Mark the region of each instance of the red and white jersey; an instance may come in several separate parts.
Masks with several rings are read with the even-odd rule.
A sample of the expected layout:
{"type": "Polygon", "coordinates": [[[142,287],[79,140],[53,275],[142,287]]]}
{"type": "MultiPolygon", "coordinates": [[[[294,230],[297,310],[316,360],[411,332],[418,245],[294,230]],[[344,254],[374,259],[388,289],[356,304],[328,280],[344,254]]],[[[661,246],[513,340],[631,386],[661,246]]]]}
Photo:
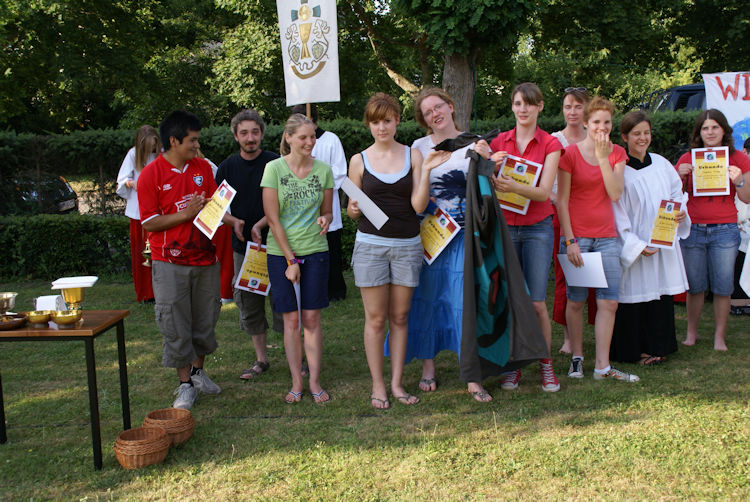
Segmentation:
{"type": "MultiPolygon", "coordinates": [[[[179,212],[185,209],[194,193],[203,193],[207,198],[211,197],[217,188],[210,165],[204,160],[196,157],[188,162],[181,171],[160,155],[143,169],[137,181],[137,190],[141,221],[144,224],[155,217],[179,212]]],[[[149,241],[153,260],[192,266],[205,266],[215,264],[217,260],[214,244],[193,224],[192,219],[167,230],[149,233],[149,241]]]]}

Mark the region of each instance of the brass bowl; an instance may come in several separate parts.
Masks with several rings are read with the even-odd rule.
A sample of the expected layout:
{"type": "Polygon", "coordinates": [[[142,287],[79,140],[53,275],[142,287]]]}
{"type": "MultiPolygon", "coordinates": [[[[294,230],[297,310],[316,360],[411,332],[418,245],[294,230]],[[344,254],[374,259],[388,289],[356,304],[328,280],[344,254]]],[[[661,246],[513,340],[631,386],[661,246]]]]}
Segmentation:
{"type": "Polygon", "coordinates": [[[70,311],[55,311],[51,313],[51,320],[59,325],[70,325],[75,323],[80,320],[82,316],[82,312],[79,310],[72,310],[70,311]]]}
{"type": "Polygon", "coordinates": [[[43,324],[49,322],[51,315],[56,311],[50,310],[44,310],[40,311],[31,311],[26,313],[27,321],[33,324],[43,324]]]}
{"type": "Polygon", "coordinates": [[[15,305],[15,300],[18,293],[14,292],[2,292],[0,295],[0,313],[5,313],[3,312],[9,311],[13,309],[15,305]]]}

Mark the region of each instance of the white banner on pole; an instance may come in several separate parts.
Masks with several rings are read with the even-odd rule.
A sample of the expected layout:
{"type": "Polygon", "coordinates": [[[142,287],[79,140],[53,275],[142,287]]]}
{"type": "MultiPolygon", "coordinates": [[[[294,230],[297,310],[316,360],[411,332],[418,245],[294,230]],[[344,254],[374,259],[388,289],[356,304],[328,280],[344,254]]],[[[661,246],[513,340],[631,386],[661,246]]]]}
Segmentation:
{"type": "Polygon", "coordinates": [[[277,0],[277,5],[285,82],[287,106],[303,103],[332,102],[340,101],[339,68],[338,60],[336,4],[335,0],[277,0]]]}
{"type": "Polygon", "coordinates": [[[726,72],[722,73],[703,74],[706,93],[706,108],[716,108],[726,116],[729,124],[733,129],[733,137],[736,149],[741,150],[744,142],[750,135],[750,72],[726,72]]]}

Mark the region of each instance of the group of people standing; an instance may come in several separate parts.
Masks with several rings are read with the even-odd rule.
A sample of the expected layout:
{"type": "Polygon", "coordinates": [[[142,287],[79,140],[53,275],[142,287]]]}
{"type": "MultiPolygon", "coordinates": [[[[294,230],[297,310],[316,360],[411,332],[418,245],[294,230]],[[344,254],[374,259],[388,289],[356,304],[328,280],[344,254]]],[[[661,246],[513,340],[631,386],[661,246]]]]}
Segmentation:
{"type": "MultiPolygon", "coordinates": [[[[363,118],[373,137],[373,144],[350,158],[347,177],[388,215],[388,221],[378,228],[361,213],[358,200],[348,200],[347,215],[358,222],[351,264],[365,310],[364,345],[372,379],[370,405],[380,410],[391,406],[383,371],[385,355],[391,358],[390,396],[405,406],[420,402],[402,383],[404,365],[415,358],[422,360],[421,392],[436,391],[438,383],[434,360],[442,349],[461,354],[464,307],[464,231],[469,150],[496,164],[495,174],[487,178],[496,193],[513,193],[530,200],[526,214],[502,210],[547,351],[539,361],[542,390],[553,393],[561,388],[550,359],[552,325],[546,302],[549,269],[558,252],[575,266],[583,266],[583,253],[600,252],[608,287],[592,289],[567,286],[557,262],[553,319],[565,325],[565,343],[559,351],[572,354],[567,377],[584,378],[583,307],[588,297],[596,344],[593,379],[638,382],[638,376],[612,367],[610,360],[656,365],[677,349],[672,296],[687,290],[688,329],[684,345],[695,344],[703,296],[709,285],[714,295],[714,349],[726,351],[725,334],[739,237],[734,197],[750,202],[750,189],[746,185],[750,160],[732,147],[731,129],[721,113],[713,109],[700,114],[691,137],[691,148],[725,146],[730,149],[730,195],[701,197],[692,196],[692,166],[689,152],[673,167],[665,158],[650,152],[651,122],[644,112],[630,112],[623,117],[619,130],[626,149],[611,142],[614,106],[601,96],[590,99],[585,88],[567,88],[562,101],[566,128],[550,135],[536,124],[544,106],[543,94],[533,82],[515,86],[510,99],[516,123],[512,130],[448,151],[435,147],[462,135],[455,119],[455,103],[442,88],[425,88],[415,97],[415,119],[428,133],[408,147],[395,140],[402,109],[394,98],[380,92],[369,98],[363,118]],[[431,265],[423,264],[419,215],[435,205],[450,215],[461,229],[431,265]],[[670,250],[647,246],[654,220],[662,200],[678,201],[678,243],[670,250]],[[525,185],[498,171],[508,154],[542,166],[537,185],[525,185]]],[[[211,242],[190,224],[217,184],[226,179],[238,192],[224,221],[233,229],[234,273],[239,273],[247,241],[266,242],[274,312],[281,313],[286,355],[293,383],[284,400],[290,404],[302,400],[306,384],[316,404],[331,400],[321,384],[322,347],[321,310],[329,304],[328,280],[332,269],[327,234],[341,209],[336,196],[345,174],[323,161],[315,143],[327,135],[306,115],[294,112],[286,123],[278,155],[260,149],[265,125],[256,111],[244,110],[230,124],[241,152],[220,164],[215,180],[205,162],[196,158],[200,123],[186,112],[175,112],[162,123],[160,138],[146,145],[148,154],[122,186],[136,190],[142,229],[131,223],[131,239],[150,231],[153,272],[156,319],[165,339],[163,363],[178,369],[180,381],[174,406],[190,408],[199,392],[215,393],[221,390],[202,370],[203,357],[217,348],[213,331],[218,313],[206,314],[215,282],[205,282],[183,267],[216,267],[211,242]]],[[[265,297],[235,290],[242,329],[252,336],[258,360],[240,376],[253,379],[267,370],[265,297]]],[[[493,400],[478,377],[466,380],[468,393],[480,403],[493,400]]],[[[516,390],[522,377],[520,368],[504,373],[501,388],[516,390]]],[[[134,279],[139,292],[134,257],[134,279]]]]}

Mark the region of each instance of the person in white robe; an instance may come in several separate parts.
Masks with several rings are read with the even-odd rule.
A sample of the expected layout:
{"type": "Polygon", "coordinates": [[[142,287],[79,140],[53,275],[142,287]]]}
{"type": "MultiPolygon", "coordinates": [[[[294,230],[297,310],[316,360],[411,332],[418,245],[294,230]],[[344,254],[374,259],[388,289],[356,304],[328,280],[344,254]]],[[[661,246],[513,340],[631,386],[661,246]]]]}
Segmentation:
{"type": "Polygon", "coordinates": [[[627,144],[629,159],[624,175],[625,184],[623,194],[614,207],[619,240],[622,245],[621,262],[624,271],[620,286],[620,299],[610,351],[610,358],[617,361],[636,362],[643,365],[657,364],[666,360],[666,356],[678,350],[674,325],[674,306],[672,296],[686,291],[688,283],[679,241],[689,235],[691,223],[685,207],[687,196],[682,190],[682,182],[672,164],[663,157],[647,151],[651,141],[651,124],[647,115],[640,111],[629,112],[623,119],[620,128],[623,140],[627,144]],[[670,249],[652,247],[648,245],[656,216],[662,200],[672,200],[681,204],[677,219],[679,223],[674,247],[670,249]]]}

